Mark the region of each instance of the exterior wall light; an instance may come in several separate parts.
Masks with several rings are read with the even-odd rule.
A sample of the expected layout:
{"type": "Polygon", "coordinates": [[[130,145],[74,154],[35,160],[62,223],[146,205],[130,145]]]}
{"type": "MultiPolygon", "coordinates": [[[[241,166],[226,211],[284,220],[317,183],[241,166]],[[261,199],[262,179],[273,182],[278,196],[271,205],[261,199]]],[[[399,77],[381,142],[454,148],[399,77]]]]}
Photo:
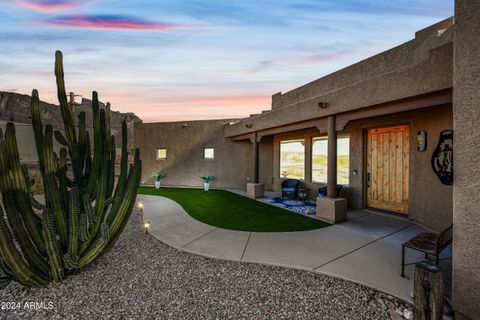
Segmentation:
{"type": "Polygon", "coordinates": [[[328,107],[330,105],[326,102],[319,102],[318,105],[318,107],[324,109],[328,107]]]}
{"type": "Polygon", "coordinates": [[[423,130],[417,132],[417,150],[421,152],[422,152],[427,150],[427,132],[423,130]]]}
{"type": "Polygon", "coordinates": [[[184,128],[188,127],[188,124],[186,123],[185,122],[182,126],[182,128],[184,128]]]}
{"type": "Polygon", "coordinates": [[[144,221],[145,234],[148,235],[150,226],[150,221],[146,221],[145,223],[144,221]]]}

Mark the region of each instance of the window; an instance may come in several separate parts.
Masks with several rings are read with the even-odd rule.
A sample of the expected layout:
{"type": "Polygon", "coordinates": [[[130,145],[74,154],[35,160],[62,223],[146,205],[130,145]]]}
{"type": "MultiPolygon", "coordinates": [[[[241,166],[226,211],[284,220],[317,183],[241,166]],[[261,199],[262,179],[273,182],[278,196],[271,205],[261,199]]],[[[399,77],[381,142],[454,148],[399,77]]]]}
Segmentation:
{"type": "MultiPolygon", "coordinates": [[[[312,151],[312,181],[315,182],[327,183],[328,159],[328,141],[327,137],[313,138],[312,151]]],[[[349,184],[349,142],[350,140],[348,136],[341,136],[337,138],[337,184],[349,184]]]]}
{"type": "Polygon", "coordinates": [[[214,148],[204,148],[204,159],[209,160],[213,160],[214,158],[214,148]]]}
{"type": "Polygon", "coordinates": [[[350,140],[349,136],[342,136],[338,137],[337,144],[337,184],[349,184],[349,150],[350,140]]]}
{"type": "Polygon", "coordinates": [[[280,177],[285,178],[304,179],[305,175],[305,151],[304,140],[293,140],[289,141],[280,141],[280,177]]]}
{"type": "Polygon", "coordinates": [[[313,138],[312,149],[312,182],[316,182],[327,183],[327,175],[328,167],[327,169],[328,157],[328,141],[326,137],[313,138]]]}
{"type": "Polygon", "coordinates": [[[166,159],[167,155],[167,149],[165,148],[159,148],[161,149],[157,149],[157,157],[156,155],[157,160],[162,160],[166,159]]]}

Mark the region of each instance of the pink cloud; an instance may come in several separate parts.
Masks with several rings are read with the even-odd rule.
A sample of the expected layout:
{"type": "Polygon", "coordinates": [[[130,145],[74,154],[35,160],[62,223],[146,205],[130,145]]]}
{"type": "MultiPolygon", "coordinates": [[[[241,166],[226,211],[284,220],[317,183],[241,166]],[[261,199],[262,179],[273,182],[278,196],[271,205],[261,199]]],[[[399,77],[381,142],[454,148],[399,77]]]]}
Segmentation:
{"type": "Polygon", "coordinates": [[[303,55],[299,57],[292,59],[292,63],[297,64],[321,64],[331,62],[339,61],[343,59],[358,58],[362,58],[368,56],[376,54],[380,50],[374,47],[370,47],[372,48],[365,49],[351,50],[347,50],[336,52],[321,54],[315,54],[303,55]]]}
{"type": "Polygon", "coordinates": [[[179,24],[175,24],[155,22],[146,21],[138,19],[121,16],[107,15],[71,15],[73,16],[68,16],[53,18],[47,21],[47,24],[56,26],[98,30],[112,30],[135,31],[153,31],[162,32],[176,30],[195,30],[206,29],[206,27],[196,26],[191,26],[179,24]]]}
{"type": "Polygon", "coordinates": [[[314,63],[316,64],[330,62],[357,54],[360,51],[344,51],[342,52],[331,53],[323,54],[316,54],[304,56],[297,59],[296,60],[297,63],[304,63],[309,64],[314,63]]]}
{"type": "Polygon", "coordinates": [[[81,5],[80,1],[76,0],[13,0],[13,3],[21,7],[40,12],[45,13],[49,13],[63,11],[71,9],[77,7],[81,5]]]}

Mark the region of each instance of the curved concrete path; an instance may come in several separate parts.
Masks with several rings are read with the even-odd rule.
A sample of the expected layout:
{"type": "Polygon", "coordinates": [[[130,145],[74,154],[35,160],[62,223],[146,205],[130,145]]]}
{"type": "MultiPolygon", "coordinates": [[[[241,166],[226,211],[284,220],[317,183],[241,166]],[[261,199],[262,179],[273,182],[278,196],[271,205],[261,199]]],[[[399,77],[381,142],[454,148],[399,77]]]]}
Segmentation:
{"type": "MultiPolygon", "coordinates": [[[[362,284],[385,292],[411,302],[412,280],[400,277],[401,243],[409,239],[423,230],[414,224],[402,219],[361,211],[349,212],[349,221],[317,230],[294,232],[249,232],[228,230],[205,224],[194,219],[177,203],[164,197],[139,195],[137,199],[143,206],[144,221],[150,221],[150,232],[154,237],[167,244],[178,249],[208,257],[228,260],[250,262],[301,269],[334,276],[362,284]]],[[[423,258],[422,253],[408,252],[407,261],[417,261],[423,258]]],[[[412,279],[412,267],[407,267],[407,277],[412,279]]]]}

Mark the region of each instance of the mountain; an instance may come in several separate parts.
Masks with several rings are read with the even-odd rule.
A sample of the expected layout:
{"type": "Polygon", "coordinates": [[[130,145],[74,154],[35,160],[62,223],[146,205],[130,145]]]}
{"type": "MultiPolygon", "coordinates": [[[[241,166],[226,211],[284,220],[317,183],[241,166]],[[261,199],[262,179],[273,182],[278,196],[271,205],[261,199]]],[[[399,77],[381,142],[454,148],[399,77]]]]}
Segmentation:
{"type": "MultiPolygon", "coordinates": [[[[0,120],[10,121],[31,124],[31,113],[30,108],[31,100],[31,96],[10,92],[0,91],[0,120]]],[[[124,118],[126,119],[128,132],[128,147],[133,149],[133,140],[134,136],[133,131],[135,122],[141,122],[143,121],[132,112],[125,113],[111,110],[111,125],[112,133],[115,137],[117,148],[121,143],[121,123],[124,118]]],[[[60,106],[41,101],[40,104],[43,114],[44,124],[51,124],[54,128],[63,130],[63,122],[62,122],[60,106]]],[[[91,106],[92,101],[88,99],[82,98],[81,103],[72,102],[70,105],[75,116],[78,117],[79,113],[83,111],[86,113],[86,126],[90,133],[93,131],[92,115],[91,106]]],[[[100,108],[105,108],[105,104],[100,102],[100,108]]]]}

